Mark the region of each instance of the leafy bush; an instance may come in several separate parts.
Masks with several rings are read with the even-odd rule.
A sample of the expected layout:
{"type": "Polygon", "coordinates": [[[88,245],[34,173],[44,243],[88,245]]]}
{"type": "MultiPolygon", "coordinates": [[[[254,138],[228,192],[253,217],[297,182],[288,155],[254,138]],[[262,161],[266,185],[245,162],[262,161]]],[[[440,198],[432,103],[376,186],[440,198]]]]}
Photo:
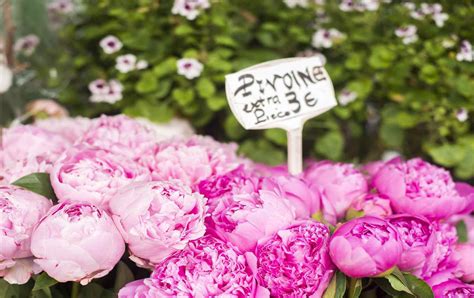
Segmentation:
{"type": "MultiPolygon", "coordinates": [[[[326,66],[343,105],[305,124],[305,153],[314,156],[339,160],[358,161],[377,158],[386,150],[396,150],[407,156],[423,155],[444,166],[453,167],[457,176],[466,179],[474,176],[474,115],[474,62],[458,61],[462,41],[474,41],[474,4],[470,1],[441,1],[442,8],[419,3],[405,5],[395,1],[362,1],[376,6],[347,5],[348,1],[303,1],[289,0],[285,2],[270,0],[211,1],[210,8],[202,9],[194,20],[172,13],[173,1],[142,0],[138,1],[101,0],[84,0],[74,16],[60,29],[60,36],[67,50],[57,51],[56,63],[50,66],[59,74],[56,79],[47,78],[48,88],[56,91],[61,102],[78,114],[94,115],[121,111],[132,116],[145,116],[154,121],[164,121],[176,115],[188,118],[200,130],[220,138],[241,142],[242,152],[256,159],[270,163],[284,162],[285,132],[278,130],[246,131],[241,128],[228,109],[224,91],[224,75],[263,61],[298,55],[305,50],[317,50],[327,58],[326,66]],[[101,78],[106,80],[117,79],[123,86],[123,99],[113,104],[89,102],[88,83],[101,78]],[[130,53],[149,63],[148,68],[122,73],[115,68],[115,57],[130,53]],[[199,77],[190,80],[177,73],[177,61],[184,57],[197,59],[205,66],[199,77]],[[115,35],[123,44],[123,48],[112,54],[105,54],[99,44],[106,35],[115,35]],[[339,30],[326,32],[317,30],[332,28],[339,30]],[[328,33],[332,38],[321,40],[328,33]],[[312,43],[323,48],[314,49],[312,43]]],[[[41,69],[45,75],[52,69],[41,69]]]]}

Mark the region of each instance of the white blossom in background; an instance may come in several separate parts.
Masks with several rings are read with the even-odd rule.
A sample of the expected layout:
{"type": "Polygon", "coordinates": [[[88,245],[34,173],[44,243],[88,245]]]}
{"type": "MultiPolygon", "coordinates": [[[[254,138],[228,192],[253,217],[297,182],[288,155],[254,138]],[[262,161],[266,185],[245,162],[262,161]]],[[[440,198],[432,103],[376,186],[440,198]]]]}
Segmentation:
{"type": "Polygon", "coordinates": [[[31,34],[18,39],[15,43],[14,46],[14,50],[18,53],[22,53],[25,55],[29,56],[33,54],[38,45],[40,41],[40,40],[37,35],[31,34]]]}
{"type": "Polygon", "coordinates": [[[415,19],[420,20],[424,19],[426,17],[430,17],[435,23],[437,27],[443,27],[446,21],[449,17],[449,15],[443,12],[442,4],[436,3],[432,4],[424,3],[421,4],[419,10],[413,2],[407,2],[403,4],[410,12],[410,16],[415,19]]]}
{"type": "Polygon", "coordinates": [[[345,106],[352,102],[356,100],[358,95],[357,94],[356,92],[351,91],[347,89],[343,89],[339,94],[338,97],[338,101],[341,106],[345,106]]]}
{"type": "Polygon", "coordinates": [[[119,81],[115,80],[106,81],[102,79],[97,80],[93,81],[89,84],[88,88],[92,94],[90,97],[90,102],[104,102],[112,104],[122,99],[122,95],[123,87],[119,81]]]}
{"type": "Polygon", "coordinates": [[[5,65],[0,60],[0,94],[4,93],[7,91],[8,91],[12,84],[13,78],[13,74],[11,70],[5,65]]]}
{"type": "Polygon", "coordinates": [[[202,10],[207,9],[211,6],[208,0],[175,0],[174,4],[172,8],[172,13],[175,14],[180,15],[187,18],[189,20],[194,20],[199,15],[202,10]]]}
{"type": "Polygon", "coordinates": [[[453,34],[448,38],[443,39],[441,43],[444,48],[450,48],[454,47],[457,43],[459,39],[457,35],[453,34]]]}
{"type": "Polygon", "coordinates": [[[74,5],[72,1],[70,0],[57,0],[49,3],[47,7],[48,11],[48,12],[58,14],[68,14],[74,11],[74,5]]]}
{"type": "Polygon", "coordinates": [[[333,29],[318,29],[314,34],[312,38],[312,45],[316,48],[328,48],[332,47],[333,43],[336,41],[340,40],[345,36],[341,32],[336,29],[332,28],[333,29]]]}
{"type": "Polygon", "coordinates": [[[323,65],[325,65],[327,61],[327,59],[322,53],[315,51],[312,49],[306,49],[306,50],[299,52],[295,55],[298,57],[318,57],[322,64],[323,65]]]}
{"type": "Polygon", "coordinates": [[[400,157],[401,155],[399,152],[391,150],[388,150],[383,152],[381,157],[382,161],[389,161],[393,159],[393,158],[400,157]]]}
{"type": "Polygon", "coordinates": [[[323,5],[327,2],[324,0],[314,0],[314,3],[317,5],[323,5]]]}
{"type": "Polygon", "coordinates": [[[148,62],[144,60],[138,60],[136,64],[136,69],[140,70],[145,69],[148,67],[148,62]]]}
{"type": "Polygon", "coordinates": [[[99,43],[101,47],[106,54],[112,54],[120,50],[123,46],[122,42],[116,37],[112,35],[109,35],[105,37],[99,43]]]}
{"type": "Polygon", "coordinates": [[[284,3],[290,8],[301,7],[305,8],[309,6],[308,0],[283,0],[284,3]]]}
{"type": "Polygon", "coordinates": [[[463,108],[459,108],[456,113],[456,117],[459,122],[463,122],[467,121],[469,117],[467,109],[463,108]]]}
{"type": "Polygon", "coordinates": [[[374,11],[378,9],[380,5],[380,4],[379,0],[342,0],[340,4],[339,3],[339,8],[343,11],[357,11],[361,12],[366,11],[374,11]]]}
{"type": "Polygon", "coordinates": [[[402,42],[405,44],[410,44],[417,41],[418,40],[417,31],[417,27],[413,25],[410,25],[406,26],[402,26],[395,30],[395,35],[401,38],[402,38],[402,42]]]}
{"type": "Polygon", "coordinates": [[[178,74],[182,75],[188,79],[193,79],[199,77],[201,73],[203,70],[203,64],[198,61],[198,60],[191,58],[182,58],[177,61],[177,70],[178,74]]]}
{"type": "Polygon", "coordinates": [[[465,61],[472,62],[474,58],[474,53],[472,49],[472,46],[470,42],[466,40],[463,40],[461,43],[459,51],[456,55],[456,59],[459,61],[465,61]]]}
{"type": "Polygon", "coordinates": [[[125,54],[127,55],[122,55],[117,57],[116,60],[116,66],[115,66],[118,71],[122,73],[127,73],[131,71],[136,69],[137,58],[135,55],[131,54],[125,54]]]}

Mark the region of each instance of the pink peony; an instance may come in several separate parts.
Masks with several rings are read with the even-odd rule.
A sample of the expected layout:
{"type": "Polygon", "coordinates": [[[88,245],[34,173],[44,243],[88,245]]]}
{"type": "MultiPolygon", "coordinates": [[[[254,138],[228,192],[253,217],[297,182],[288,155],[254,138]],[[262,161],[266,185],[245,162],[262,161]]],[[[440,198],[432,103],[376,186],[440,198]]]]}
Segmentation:
{"type": "Polygon", "coordinates": [[[34,124],[34,126],[39,127],[50,132],[59,134],[66,139],[72,144],[81,139],[83,135],[88,129],[91,123],[91,120],[87,118],[79,117],[72,118],[68,117],[64,117],[62,118],[49,118],[37,121],[34,124]]]}
{"type": "Polygon", "coordinates": [[[158,144],[148,153],[141,158],[140,162],[148,167],[151,171],[153,180],[163,180],[178,179],[191,187],[200,181],[216,174],[223,174],[237,167],[246,160],[238,157],[236,153],[237,146],[234,144],[224,144],[216,141],[209,137],[200,136],[196,136],[183,140],[170,140],[158,144]]]}
{"type": "Polygon", "coordinates": [[[304,177],[314,192],[319,194],[321,202],[324,219],[330,223],[335,224],[337,221],[345,216],[347,210],[353,202],[363,197],[367,194],[368,188],[366,181],[362,173],[355,169],[352,164],[334,163],[327,161],[313,163],[304,173],[304,177]]]}
{"type": "Polygon", "coordinates": [[[365,197],[358,199],[352,204],[352,208],[357,211],[363,212],[363,215],[367,215],[379,217],[386,217],[392,215],[392,210],[390,204],[390,200],[382,195],[372,194],[367,194],[365,197]]]}
{"type": "Polygon", "coordinates": [[[434,298],[467,298],[474,297],[474,285],[465,284],[457,280],[448,280],[433,287],[434,298]]]}
{"type": "Polygon", "coordinates": [[[404,162],[398,159],[393,160],[389,162],[381,169],[376,174],[373,181],[374,185],[381,194],[387,196],[391,201],[392,206],[395,212],[400,213],[406,213],[425,216],[432,219],[440,219],[448,217],[462,211],[468,207],[467,200],[458,193],[455,185],[448,171],[430,164],[418,158],[404,162]]]}
{"type": "Polygon", "coordinates": [[[190,188],[177,181],[161,182],[145,182],[135,183],[121,189],[110,202],[110,209],[116,224],[129,247],[134,261],[143,266],[151,266],[161,261],[176,251],[184,249],[189,241],[197,239],[203,236],[206,230],[204,223],[206,199],[202,195],[192,192],[190,188]]]}
{"type": "Polygon", "coordinates": [[[157,140],[153,131],[139,122],[123,115],[111,116],[102,115],[102,116],[93,120],[91,125],[81,140],[81,143],[85,143],[92,146],[108,150],[112,152],[127,156],[135,159],[142,155],[148,147],[154,144],[157,140]]]}
{"type": "Polygon", "coordinates": [[[96,205],[107,210],[110,198],[115,194],[118,189],[135,181],[147,181],[150,179],[149,174],[146,170],[135,162],[124,156],[117,155],[105,149],[91,148],[78,146],[70,148],[55,164],[50,177],[52,186],[60,202],[68,200],[75,201],[86,201],[96,205]]]}
{"type": "Polygon", "coordinates": [[[40,128],[29,125],[22,125],[3,130],[1,135],[0,150],[0,184],[4,184],[11,183],[22,177],[35,172],[50,172],[53,164],[66,149],[70,146],[69,142],[58,134],[52,133],[40,128]]]}
{"type": "Polygon", "coordinates": [[[327,227],[321,223],[309,220],[292,223],[289,227],[280,230],[269,238],[260,240],[256,248],[257,264],[257,276],[261,285],[269,289],[272,297],[321,297],[328,285],[334,272],[335,268],[330,259],[328,243],[329,241],[329,231],[327,227]]]}
{"type": "Polygon", "coordinates": [[[356,278],[380,276],[388,273],[399,263],[402,251],[399,235],[395,227],[385,220],[375,217],[365,216],[347,222],[338,227],[331,238],[329,246],[331,259],[340,270],[348,276],[356,278]]]}
{"type": "Polygon", "coordinates": [[[31,242],[31,250],[36,258],[35,262],[50,276],[60,282],[76,281],[84,285],[96,278],[102,277],[108,274],[119,260],[125,251],[125,244],[111,218],[102,210],[89,203],[79,203],[63,202],[51,208],[47,215],[42,219],[33,234],[31,242]]]}
{"type": "Polygon", "coordinates": [[[149,279],[144,279],[140,280],[136,280],[131,282],[127,284],[122,288],[120,290],[118,294],[118,298],[150,298],[154,297],[153,294],[154,290],[153,290],[145,283],[151,283],[149,279]]]}
{"type": "Polygon", "coordinates": [[[32,255],[30,248],[31,236],[36,225],[52,205],[51,201],[42,196],[19,187],[10,185],[0,186],[0,277],[2,277],[8,282],[12,284],[23,284],[28,281],[32,273],[38,273],[41,269],[33,264],[32,255]]]}
{"type": "Polygon", "coordinates": [[[126,287],[133,287],[142,293],[142,297],[195,297],[199,298],[212,297],[264,297],[259,294],[266,291],[257,286],[255,278],[255,256],[251,253],[243,255],[229,245],[211,236],[206,236],[195,241],[189,243],[188,247],[166,259],[157,265],[150,278],[143,280],[143,284],[137,283],[127,285],[120,293],[121,297],[134,297],[125,293],[132,291],[126,287]]]}
{"type": "Polygon", "coordinates": [[[471,283],[474,281],[474,244],[457,244],[454,250],[454,258],[458,261],[457,268],[457,274],[463,281],[471,283]]]}
{"type": "Polygon", "coordinates": [[[451,266],[450,256],[452,253],[454,245],[456,241],[456,234],[452,227],[448,225],[429,221],[423,217],[404,214],[390,217],[388,220],[398,231],[403,250],[398,267],[403,271],[407,271],[421,278],[425,279],[431,277],[433,274],[444,270],[451,266]]]}

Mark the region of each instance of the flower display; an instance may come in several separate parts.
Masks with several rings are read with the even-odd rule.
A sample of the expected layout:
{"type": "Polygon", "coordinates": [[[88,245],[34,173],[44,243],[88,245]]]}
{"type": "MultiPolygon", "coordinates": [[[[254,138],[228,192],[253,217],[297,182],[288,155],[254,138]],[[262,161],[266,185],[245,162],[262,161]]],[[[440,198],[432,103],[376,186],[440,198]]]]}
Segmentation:
{"type": "Polygon", "coordinates": [[[88,283],[93,279],[101,277],[109,273],[122,256],[125,250],[124,241],[109,215],[104,211],[89,203],[77,203],[63,202],[51,208],[46,216],[40,221],[31,238],[31,250],[36,258],[35,261],[48,275],[61,282],[76,281],[84,285],[88,283]],[[106,247],[107,253],[102,249],[106,247]]]}
{"type": "Polygon", "coordinates": [[[373,185],[377,188],[378,192],[384,195],[390,199],[392,207],[396,212],[423,215],[429,218],[439,219],[448,217],[462,211],[467,207],[466,199],[459,194],[453,181],[448,171],[430,164],[418,158],[414,158],[405,162],[398,159],[393,160],[387,163],[383,168],[378,171],[373,180],[373,185]]]}
{"type": "Polygon", "coordinates": [[[36,225],[47,212],[52,205],[51,201],[44,197],[30,191],[15,186],[3,185],[0,189],[0,277],[2,277],[8,282],[14,284],[23,284],[28,281],[32,273],[37,273],[42,270],[38,266],[34,264],[30,247],[32,233],[36,225]]]}
{"type": "Polygon", "coordinates": [[[268,288],[272,297],[307,297],[312,295],[319,298],[324,292],[331,279],[335,269],[329,256],[329,230],[324,224],[309,220],[294,223],[288,227],[280,230],[270,237],[260,240],[256,248],[257,264],[257,277],[261,285],[268,288]]]}
{"type": "Polygon", "coordinates": [[[143,266],[156,264],[176,251],[184,249],[189,241],[195,240],[203,236],[206,230],[204,223],[206,208],[206,200],[202,195],[192,192],[190,188],[177,181],[171,182],[160,182],[140,182],[131,184],[117,192],[110,202],[110,209],[114,220],[130,250],[134,261],[143,266]]]}
{"type": "Polygon", "coordinates": [[[402,246],[399,240],[399,235],[395,227],[385,220],[375,217],[366,216],[360,218],[354,219],[343,224],[335,231],[331,238],[329,245],[331,259],[338,268],[347,275],[351,277],[369,277],[378,276],[389,273],[391,269],[399,263],[402,251],[402,246]]]}

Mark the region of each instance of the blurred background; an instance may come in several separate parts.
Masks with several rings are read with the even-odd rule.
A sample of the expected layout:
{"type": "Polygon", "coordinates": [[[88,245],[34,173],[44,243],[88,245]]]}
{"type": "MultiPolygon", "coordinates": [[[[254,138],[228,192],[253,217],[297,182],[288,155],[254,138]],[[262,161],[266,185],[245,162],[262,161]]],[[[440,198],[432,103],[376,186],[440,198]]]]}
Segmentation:
{"type": "Polygon", "coordinates": [[[338,107],[306,123],[304,133],[305,154],[309,157],[356,162],[385,158],[398,154],[407,157],[420,156],[451,169],[457,178],[472,181],[474,174],[474,68],[472,44],[474,40],[474,1],[465,0],[429,2],[384,0],[175,0],[52,0],[0,0],[0,125],[7,126],[15,119],[27,118],[30,101],[38,99],[54,99],[66,108],[70,114],[94,117],[99,115],[124,113],[133,117],[145,117],[154,122],[167,122],[173,117],[187,118],[199,133],[211,135],[220,140],[238,142],[242,153],[260,162],[279,164],[286,160],[286,133],[281,130],[246,131],[239,125],[227,106],[224,90],[224,75],[264,61],[287,57],[317,55],[326,62],[325,66],[333,81],[339,103],[338,107]]]}

